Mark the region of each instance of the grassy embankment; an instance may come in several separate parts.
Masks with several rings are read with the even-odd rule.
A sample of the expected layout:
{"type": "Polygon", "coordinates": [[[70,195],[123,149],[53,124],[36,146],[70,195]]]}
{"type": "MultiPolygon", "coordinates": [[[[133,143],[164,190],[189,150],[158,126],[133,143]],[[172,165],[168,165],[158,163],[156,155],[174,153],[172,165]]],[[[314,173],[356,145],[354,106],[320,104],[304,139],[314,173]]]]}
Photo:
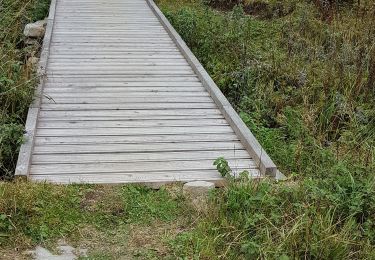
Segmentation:
{"type": "MultiPolygon", "coordinates": [[[[21,250],[39,243],[52,246],[56,239],[64,237],[74,244],[90,248],[94,259],[106,259],[126,255],[142,258],[175,258],[280,259],[306,258],[311,259],[375,259],[374,123],[375,35],[374,7],[365,1],[327,9],[320,9],[310,1],[251,1],[243,9],[213,1],[202,3],[198,0],[184,1],[160,0],[159,5],[254,133],[280,167],[289,177],[288,181],[276,184],[267,182],[234,184],[213,194],[210,213],[200,215],[192,211],[181,196],[180,191],[161,190],[157,192],[133,186],[109,188],[94,186],[73,186],[61,187],[23,183],[0,183],[0,241],[5,253],[9,254],[9,249],[17,247],[21,250]],[[223,11],[212,9],[207,3],[223,11]],[[246,16],[243,10],[253,15],[246,16]]],[[[2,171],[11,172],[14,164],[12,157],[20,139],[25,111],[30,98],[30,84],[23,84],[30,74],[21,64],[24,59],[19,49],[21,24],[0,20],[2,28],[12,28],[13,36],[8,39],[6,55],[7,65],[1,72],[8,80],[2,80],[2,109],[2,147],[13,147],[7,151],[2,148],[2,171]],[[13,23],[15,28],[3,25],[13,23]]],[[[31,5],[25,9],[19,8],[8,11],[9,17],[22,11],[21,17],[35,9],[31,5]]]]}
{"type": "Polygon", "coordinates": [[[18,151],[19,147],[22,142],[23,131],[28,107],[32,100],[32,96],[36,83],[35,74],[32,67],[26,65],[26,62],[29,57],[38,51],[38,46],[33,45],[28,46],[23,42],[24,38],[22,32],[25,25],[30,22],[45,18],[47,14],[49,5],[49,0],[4,0],[0,2],[0,110],[0,179],[8,179],[12,178],[18,155],[18,151]]]}
{"type": "Polygon", "coordinates": [[[372,204],[375,200],[374,180],[375,128],[375,7],[371,1],[339,1],[331,5],[319,5],[320,1],[243,1],[243,8],[234,5],[237,1],[185,1],[159,0],[159,5],[170,20],[257,137],[283,171],[290,177],[289,181],[279,184],[248,184],[227,189],[217,202],[217,210],[199,224],[197,230],[180,237],[187,244],[181,254],[207,256],[222,255],[235,258],[239,256],[269,258],[285,257],[296,258],[334,259],[375,258],[375,208],[372,204]],[[188,244],[198,246],[189,249],[188,244]]]}

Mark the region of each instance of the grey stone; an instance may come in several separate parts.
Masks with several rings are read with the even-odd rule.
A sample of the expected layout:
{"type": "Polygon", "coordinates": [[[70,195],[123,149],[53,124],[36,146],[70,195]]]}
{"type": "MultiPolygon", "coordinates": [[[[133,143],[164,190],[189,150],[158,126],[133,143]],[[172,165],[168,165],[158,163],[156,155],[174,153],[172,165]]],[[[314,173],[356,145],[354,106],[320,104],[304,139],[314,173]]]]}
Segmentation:
{"type": "Polygon", "coordinates": [[[183,187],[183,192],[185,195],[194,196],[201,196],[208,195],[209,191],[215,188],[215,184],[210,182],[202,181],[193,181],[195,182],[190,182],[186,183],[183,187]]]}
{"type": "Polygon", "coordinates": [[[29,251],[28,253],[32,255],[34,259],[39,260],[74,260],[79,258],[80,256],[85,257],[87,256],[87,250],[85,249],[78,249],[78,250],[71,246],[66,244],[64,241],[59,241],[59,246],[56,248],[62,253],[58,255],[55,255],[48,250],[40,246],[37,246],[34,251],[29,251]]]}
{"type": "Polygon", "coordinates": [[[45,33],[45,29],[47,22],[46,18],[45,20],[41,20],[33,23],[27,24],[24,29],[24,34],[26,37],[39,38],[43,37],[45,33]]]}
{"type": "Polygon", "coordinates": [[[34,252],[34,259],[39,260],[74,260],[78,258],[78,257],[71,252],[70,251],[64,252],[63,250],[63,254],[59,255],[55,255],[51,253],[51,252],[44,248],[39,246],[37,246],[34,252]]]}

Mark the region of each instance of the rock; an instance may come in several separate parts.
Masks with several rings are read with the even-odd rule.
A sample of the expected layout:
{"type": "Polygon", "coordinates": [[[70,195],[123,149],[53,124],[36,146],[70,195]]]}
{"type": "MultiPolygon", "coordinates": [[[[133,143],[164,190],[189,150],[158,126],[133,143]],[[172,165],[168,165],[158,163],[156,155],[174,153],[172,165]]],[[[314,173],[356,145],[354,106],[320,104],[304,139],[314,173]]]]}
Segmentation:
{"type": "Polygon", "coordinates": [[[39,62],[39,58],[32,56],[33,57],[29,57],[27,60],[27,66],[33,68],[35,70],[36,70],[39,62]]]}
{"type": "Polygon", "coordinates": [[[45,29],[47,22],[46,18],[45,20],[41,20],[34,23],[31,23],[26,25],[24,30],[24,34],[26,37],[39,38],[43,37],[45,33],[45,29]]]}
{"type": "Polygon", "coordinates": [[[215,188],[215,184],[210,182],[202,181],[193,181],[195,182],[190,182],[186,183],[183,187],[183,191],[184,195],[193,196],[207,196],[210,190],[211,190],[215,188]]]}
{"type": "Polygon", "coordinates": [[[207,212],[208,208],[208,196],[209,192],[215,188],[215,184],[210,182],[200,181],[193,181],[195,182],[190,182],[186,183],[183,187],[183,193],[188,200],[189,198],[191,206],[197,211],[202,213],[207,212]]]}
{"type": "Polygon", "coordinates": [[[278,170],[275,177],[276,181],[282,181],[287,180],[287,178],[284,174],[279,171],[278,170]]]}
{"type": "Polygon", "coordinates": [[[59,241],[57,249],[61,252],[60,253],[59,255],[54,255],[53,253],[46,249],[40,246],[38,246],[32,251],[27,251],[27,254],[31,255],[34,259],[39,260],[73,260],[78,259],[81,257],[87,257],[87,250],[85,249],[76,249],[62,241],[59,241]]]}

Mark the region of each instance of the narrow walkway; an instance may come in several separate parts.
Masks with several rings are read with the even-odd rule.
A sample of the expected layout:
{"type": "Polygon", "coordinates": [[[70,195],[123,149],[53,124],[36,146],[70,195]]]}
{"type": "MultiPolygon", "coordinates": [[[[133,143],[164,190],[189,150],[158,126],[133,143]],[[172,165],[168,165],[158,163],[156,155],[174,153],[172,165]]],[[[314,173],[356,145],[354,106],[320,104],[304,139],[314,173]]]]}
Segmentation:
{"type": "MultiPolygon", "coordinates": [[[[259,149],[239,135],[238,117],[225,112],[226,103],[220,108],[221,93],[209,93],[206,85],[213,82],[201,82],[208,75],[196,73],[202,69],[195,67],[184,52],[185,45],[177,38],[173,38],[174,31],[168,31],[169,26],[154,3],[144,0],[54,0],[52,5],[44,48],[46,69],[42,67],[45,76],[39,90],[42,94],[30,109],[28,121],[28,142],[22,147],[16,174],[28,176],[32,180],[62,183],[80,182],[97,183],[161,182],[203,180],[220,181],[220,177],[212,161],[221,156],[225,157],[235,171],[249,170],[253,176],[258,177],[268,170],[261,158],[253,159],[259,149]]],[[[264,157],[267,163],[268,156],[262,150],[264,157]]]]}

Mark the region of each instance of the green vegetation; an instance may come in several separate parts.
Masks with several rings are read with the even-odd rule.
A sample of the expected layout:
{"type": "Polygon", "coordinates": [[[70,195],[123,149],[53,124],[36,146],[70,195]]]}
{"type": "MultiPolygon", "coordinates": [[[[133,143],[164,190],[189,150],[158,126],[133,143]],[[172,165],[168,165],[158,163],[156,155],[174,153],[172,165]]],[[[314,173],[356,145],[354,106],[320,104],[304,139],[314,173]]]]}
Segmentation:
{"type": "MultiPolygon", "coordinates": [[[[195,212],[182,196],[180,186],[173,186],[157,191],[137,186],[119,186],[115,187],[83,185],[59,186],[21,182],[0,183],[0,255],[6,255],[16,247],[22,250],[41,244],[52,247],[58,238],[66,238],[75,246],[82,245],[90,249],[90,259],[117,259],[124,256],[143,259],[218,259],[375,259],[375,59],[375,7],[371,1],[250,0],[246,1],[194,0],[159,0],[158,4],[279,167],[288,177],[287,181],[276,183],[269,181],[229,181],[228,186],[212,194],[208,212],[195,212]]],[[[24,23],[45,17],[48,1],[19,1],[0,1],[0,56],[2,60],[0,72],[1,105],[0,130],[0,176],[11,178],[22,134],[25,116],[35,83],[33,74],[25,64],[29,50],[23,48],[21,33],[24,23]]],[[[224,159],[220,157],[215,164],[224,177],[230,170],[224,159]]]]}
{"type": "Polygon", "coordinates": [[[30,22],[42,19],[47,15],[50,0],[4,0],[0,2],[0,109],[0,178],[10,179],[13,175],[16,162],[18,155],[18,150],[22,141],[22,136],[28,107],[32,100],[32,96],[36,83],[35,75],[31,67],[25,64],[31,53],[39,52],[37,46],[28,46],[24,44],[22,34],[23,29],[25,25],[30,22]]]}
{"type": "Polygon", "coordinates": [[[179,242],[186,243],[179,253],[188,257],[199,256],[209,258],[219,255],[229,258],[275,258],[344,259],[363,258],[371,259],[375,257],[375,209],[372,205],[375,198],[374,182],[375,126],[375,48],[374,44],[375,34],[374,6],[370,1],[333,3],[323,6],[321,1],[241,1],[243,5],[236,5],[240,1],[185,1],[159,0],[158,4],[176,29],[208,71],[235,108],[283,172],[290,176],[288,182],[275,184],[265,182],[230,186],[217,197],[215,210],[191,233],[181,235],[179,242]]]}
{"type": "MultiPolygon", "coordinates": [[[[53,248],[54,242],[61,238],[67,238],[72,243],[79,246],[83,244],[90,249],[90,253],[100,259],[116,259],[127,254],[131,256],[155,256],[152,248],[154,244],[161,248],[164,240],[174,238],[176,230],[182,229],[191,222],[193,214],[181,195],[181,186],[173,186],[154,191],[148,188],[139,186],[119,186],[75,185],[63,186],[44,184],[38,184],[18,181],[13,183],[7,182],[0,183],[0,255],[5,254],[1,249],[19,248],[20,253],[34,245],[39,244],[53,248]],[[130,246],[138,240],[148,241],[151,245],[144,244],[141,251],[137,245],[130,246]],[[124,247],[121,243],[127,243],[130,245],[124,247]]],[[[166,249],[165,254],[170,253],[166,249]]]]}

